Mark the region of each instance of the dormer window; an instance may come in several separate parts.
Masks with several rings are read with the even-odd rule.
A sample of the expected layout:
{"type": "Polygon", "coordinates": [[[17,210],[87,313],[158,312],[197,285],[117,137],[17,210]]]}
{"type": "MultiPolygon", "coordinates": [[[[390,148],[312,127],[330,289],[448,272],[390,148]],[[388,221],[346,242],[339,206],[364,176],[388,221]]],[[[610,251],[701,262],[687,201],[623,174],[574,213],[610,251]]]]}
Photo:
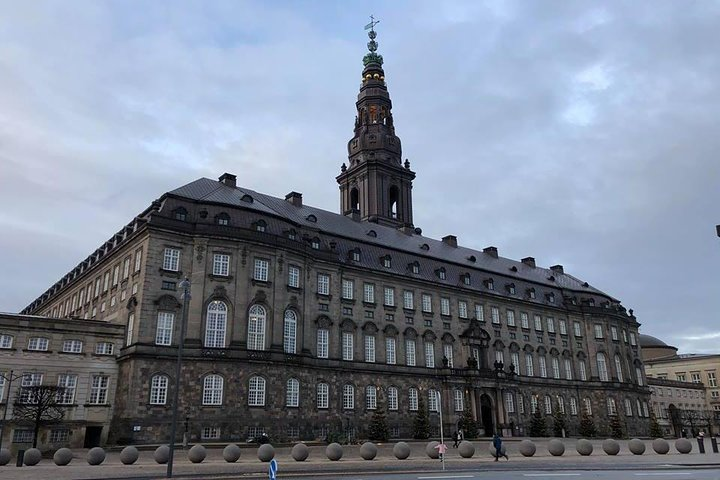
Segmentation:
{"type": "Polygon", "coordinates": [[[241,197],[242,202],[251,203],[251,205],[254,201],[253,197],[248,194],[246,194],[241,197]]]}
{"type": "Polygon", "coordinates": [[[259,221],[255,223],[255,230],[261,232],[265,232],[267,224],[266,223],[264,220],[259,220],[259,221]]]}
{"type": "Polygon", "coordinates": [[[555,297],[554,293],[549,293],[551,294],[547,294],[547,301],[550,303],[555,303],[555,297]]]}
{"type": "Polygon", "coordinates": [[[292,240],[296,240],[297,236],[296,230],[292,229],[288,231],[287,234],[288,239],[292,240]]]}
{"type": "Polygon", "coordinates": [[[351,251],[351,255],[352,261],[356,262],[360,262],[361,260],[361,256],[359,248],[351,251]]]}
{"type": "Polygon", "coordinates": [[[311,248],[317,250],[319,250],[320,246],[320,242],[319,238],[316,237],[311,240],[311,248]]]}
{"type": "Polygon", "coordinates": [[[184,207],[179,207],[173,211],[173,215],[176,220],[185,221],[186,221],[187,217],[187,211],[184,207]]]}
{"type": "Polygon", "coordinates": [[[591,298],[591,299],[588,300],[588,305],[592,307],[596,306],[595,305],[595,300],[591,298]]]}
{"type": "Polygon", "coordinates": [[[492,278],[490,278],[484,281],[484,283],[485,287],[489,290],[494,290],[494,282],[492,278]]]}
{"type": "Polygon", "coordinates": [[[229,225],[230,219],[229,215],[223,212],[216,216],[216,222],[218,225],[227,226],[229,225]]]}
{"type": "Polygon", "coordinates": [[[420,248],[425,251],[428,251],[430,248],[428,244],[425,243],[421,245],[420,248]]]}
{"type": "Polygon", "coordinates": [[[476,257],[473,255],[471,255],[467,257],[467,260],[473,263],[477,262],[476,261],[476,257]]]}
{"type": "Polygon", "coordinates": [[[309,222],[315,223],[317,222],[317,218],[315,215],[311,214],[306,217],[306,220],[309,222]]]}
{"type": "Polygon", "coordinates": [[[514,295],[516,293],[516,289],[514,284],[512,283],[506,286],[507,291],[510,295],[514,295]]]}
{"type": "Polygon", "coordinates": [[[381,262],[384,268],[391,268],[391,257],[388,255],[381,257],[381,262]]]}
{"type": "Polygon", "coordinates": [[[437,276],[442,280],[446,280],[446,272],[445,268],[441,268],[437,270],[436,269],[437,276]]]}
{"type": "Polygon", "coordinates": [[[374,238],[377,237],[377,234],[375,230],[369,230],[367,233],[367,235],[374,238]]]}
{"type": "Polygon", "coordinates": [[[531,299],[535,299],[536,297],[536,292],[534,288],[531,288],[527,290],[528,294],[528,297],[531,299]]]}
{"type": "Polygon", "coordinates": [[[413,274],[419,274],[420,272],[420,267],[418,262],[415,262],[409,265],[413,274]]]}
{"type": "Polygon", "coordinates": [[[461,277],[463,285],[471,285],[471,279],[470,274],[465,274],[461,277]]]}

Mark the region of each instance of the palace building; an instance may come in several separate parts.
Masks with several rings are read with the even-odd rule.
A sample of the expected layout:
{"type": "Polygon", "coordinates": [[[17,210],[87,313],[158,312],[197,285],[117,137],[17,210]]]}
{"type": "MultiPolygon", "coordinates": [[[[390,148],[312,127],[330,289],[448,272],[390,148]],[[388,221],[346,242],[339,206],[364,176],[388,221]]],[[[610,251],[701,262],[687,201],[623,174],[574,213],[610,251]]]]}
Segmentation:
{"type": "Polygon", "coordinates": [[[402,158],[401,142],[396,133],[382,59],[371,29],[347,160],[336,177],[340,192],[339,214],[304,204],[302,194],[293,191],[281,198],[236,185],[236,176],[226,173],[217,180],[202,178],[164,194],[25,309],[24,314],[103,321],[126,327],[123,345],[117,351],[118,378],[109,442],[165,442],[168,438],[175,363],[183,315],[180,282],[187,278],[191,285],[180,389],[180,414],[191,440],[239,441],[265,430],[273,439],[321,439],[337,431],[363,437],[375,409],[385,408],[392,438],[412,438],[415,414],[421,402],[429,408],[431,425],[453,431],[461,414],[469,411],[486,436],[498,431],[506,435],[526,435],[532,412],[538,410],[549,419],[558,409],[565,412],[570,435],[576,434],[581,414],[586,411],[602,433],[612,416],[621,416],[629,436],[649,433],[649,390],[644,379],[637,320],[617,299],[567,273],[560,264],[544,269],[530,257],[517,261],[502,257],[492,245],[479,251],[462,246],[452,234],[438,240],[426,237],[413,224],[412,183],[416,174],[402,158]]]}

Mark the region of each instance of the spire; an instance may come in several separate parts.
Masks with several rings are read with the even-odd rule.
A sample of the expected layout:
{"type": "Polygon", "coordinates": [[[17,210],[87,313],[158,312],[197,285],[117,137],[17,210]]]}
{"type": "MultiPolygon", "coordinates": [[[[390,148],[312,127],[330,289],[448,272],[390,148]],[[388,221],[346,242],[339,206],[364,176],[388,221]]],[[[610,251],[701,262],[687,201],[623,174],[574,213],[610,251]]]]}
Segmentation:
{"type": "Polygon", "coordinates": [[[363,58],[362,81],[356,104],[356,114],[353,138],[348,143],[348,165],[344,164],[337,179],[341,192],[341,207],[343,213],[359,213],[361,219],[401,226],[412,226],[411,187],[415,174],[410,169],[407,161],[403,165],[401,143],[395,131],[392,113],[392,105],[385,81],[382,55],[378,54],[377,32],[373,29],[379,22],[371,15],[371,22],[365,26],[369,39],[367,45],[368,51],[363,58]]]}

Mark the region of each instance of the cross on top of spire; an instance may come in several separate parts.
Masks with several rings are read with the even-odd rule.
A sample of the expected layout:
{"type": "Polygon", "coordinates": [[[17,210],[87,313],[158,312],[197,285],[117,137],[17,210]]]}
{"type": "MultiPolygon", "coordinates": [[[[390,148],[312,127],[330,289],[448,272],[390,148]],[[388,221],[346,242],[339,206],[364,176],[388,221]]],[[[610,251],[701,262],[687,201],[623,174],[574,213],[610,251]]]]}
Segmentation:
{"type": "Polygon", "coordinates": [[[375,52],[377,52],[378,44],[375,40],[377,35],[373,27],[381,21],[375,19],[373,15],[370,16],[371,22],[364,26],[365,30],[369,30],[368,35],[370,40],[367,44],[368,49],[369,53],[364,56],[363,62],[366,67],[370,64],[374,63],[382,67],[383,61],[383,57],[375,52]]]}

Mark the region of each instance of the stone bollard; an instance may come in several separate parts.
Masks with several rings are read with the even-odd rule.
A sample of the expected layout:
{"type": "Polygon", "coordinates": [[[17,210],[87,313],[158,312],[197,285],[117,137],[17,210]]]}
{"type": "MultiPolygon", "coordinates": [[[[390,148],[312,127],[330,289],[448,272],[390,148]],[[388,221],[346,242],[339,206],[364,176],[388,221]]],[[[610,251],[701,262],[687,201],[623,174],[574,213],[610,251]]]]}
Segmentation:
{"type": "Polygon", "coordinates": [[[72,451],[68,448],[60,448],[54,453],[53,458],[54,463],[59,466],[64,466],[68,465],[72,461],[73,457],[72,451]]]}
{"type": "Polygon", "coordinates": [[[265,462],[270,462],[275,456],[275,451],[274,447],[270,444],[263,444],[258,448],[257,452],[257,456],[260,461],[265,462]]]}
{"type": "Polygon", "coordinates": [[[42,457],[41,451],[36,448],[31,448],[25,451],[24,458],[24,464],[28,466],[33,466],[37,465],[40,461],[42,457]]]}
{"type": "Polygon", "coordinates": [[[0,449],[0,466],[2,466],[6,465],[10,462],[11,458],[11,454],[9,450],[7,448],[4,448],[0,449]]]}
{"type": "Polygon", "coordinates": [[[475,452],[475,447],[470,441],[464,440],[460,444],[458,449],[460,454],[462,458],[470,458],[474,456],[475,452]]]}
{"type": "Polygon", "coordinates": [[[562,456],[565,451],[565,447],[562,441],[558,439],[551,439],[548,444],[548,452],[553,456],[562,456]]]}
{"type": "Polygon", "coordinates": [[[653,449],[657,454],[664,455],[668,453],[670,449],[669,444],[665,439],[661,438],[656,438],[658,439],[653,440],[652,445],[653,449]]]}
{"type": "Polygon", "coordinates": [[[333,461],[337,461],[341,459],[343,455],[343,449],[341,445],[337,443],[330,443],[326,448],[326,455],[329,460],[333,461]]]}
{"type": "Polygon", "coordinates": [[[588,456],[592,454],[594,449],[593,444],[589,440],[585,439],[579,439],[576,445],[576,449],[579,454],[583,456],[588,456]]]}
{"type": "Polygon", "coordinates": [[[396,443],[393,448],[393,453],[398,460],[405,460],[410,456],[411,450],[409,446],[406,442],[401,442],[396,443]]]}
{"type": "Polygon", "coordinates": [[[532,441],[528,440],[521,441],[519,446],[519,450],[522,455],[526,457],[532,457],[536,452],[536,446],[532,441]]]}
{"type": "Polygon", "coordinates": [[[161,445],[154,451],[153,456],[154,460],[159,464],[167,464],[169,460],[169,456],[170,450],[168,445],[161,445]]]}
{"type": "Polygon", "coordinates": [[[302,443],[298,443],[294,445],[291,451],[291,455],[295,461],[302,462],[308,458],[309,454],[309,450],[306,444],[302,443]]]}
{"type": "Polygon", "coordinates": [[[127,465],[132,465],[138,460],[139,456],[139,452],[137,448],[133,446],[127,446],[123,448],[120,454],[120,460],[122,464],[127,465]]]}
{"type": "Polygon", "coordinates": [[[602,447],[604,452],[608,455],[614,456],[618,454],[620,450],[620,446],[618,442],[613,439],[607,439],[602,442],[602,447]]]}
{"type": "Polygon", "coordinates": [[[203,445],[197,444],[190,448],[188,452],[188,459],[193,463],[200,463],[204,461],[206,457],[207,453],[206,449],[203,445]]]}
{"type": "Polygon", "coordinates": [[[686,454],[690,453],[692,449],[692,445],[690,441],[684,438],[680,438],[675,441],[675,447],[678,452],[682,454],[686,454]]]}
{"type": "Polygon", "coordinates": [[[102,464],[106,458],[106,454],[104,450],[100,447],[94,447],[88,451],[87,456],[87,461],[89,465],[96,466],[102,464]]]}
{"type": "Polygon", "coordinates": [[[425,453],[432,459],[439,459],[439,451],[436,447],[440,444],[436,441],[431,441],[426,444],[425,453]]]}
{"type": "Polygon", "coordinates": [[[631,452],[635,455],[641,455],[645,453],[646,447],[644,442],[639,439],[635,438],[628,441],[628,447],[631,452]]]}
{"type": "Polygon", "coordinates": [[[361,457],[365,460],[373,460],[377,455],[377,451],[378,451],[377,447],[374,443],[370,442],[366,442],[361,445],[360,452],[361,457]]]}
{"type": "Polygon", "coordinates": [[[239,446],[235,444],[228,444],[223,450],[223,458],[226,462],[231,463],[237,462],[241,455],[241,450],[239,446]]]}

